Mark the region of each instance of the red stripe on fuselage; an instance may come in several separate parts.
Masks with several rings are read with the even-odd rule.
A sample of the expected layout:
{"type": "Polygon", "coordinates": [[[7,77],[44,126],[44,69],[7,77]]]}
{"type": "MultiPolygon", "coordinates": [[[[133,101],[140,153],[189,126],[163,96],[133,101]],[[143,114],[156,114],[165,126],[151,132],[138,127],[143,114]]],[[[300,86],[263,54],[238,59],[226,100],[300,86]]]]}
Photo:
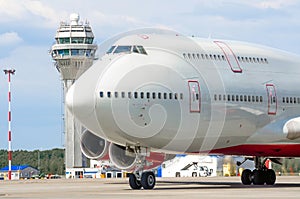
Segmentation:
{"type": "Polygon", "coordinates": [[[215,149],[208,152],[211,154],[215,154],[232,155],[251,156],[272,157],[300,157],[300,144],[272,144],[268,145],[252,144],[246,144],[248,145],[243,145],[228,147],[227,148],[215,149]]]}

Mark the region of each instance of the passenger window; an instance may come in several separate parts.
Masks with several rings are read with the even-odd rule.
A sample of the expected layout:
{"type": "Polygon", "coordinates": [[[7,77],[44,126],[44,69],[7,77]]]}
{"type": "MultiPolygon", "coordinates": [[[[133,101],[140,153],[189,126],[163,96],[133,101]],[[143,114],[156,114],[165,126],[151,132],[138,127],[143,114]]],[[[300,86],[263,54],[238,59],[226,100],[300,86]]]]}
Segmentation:
{"type": "Polygon", "coordinates": [[[293,103],[293,100],[291,96],[290,99],[290,103],[293,103]]]}
{"type": "Polygon", "coordinates": [[[100,97],[103,98],[104,96],[103,92],[101,90],[100,95],[100,97]]]}
{"type": "Polygon", "coordinates": [[[217,95],[215,93],[214,98],[215,102],[217,99],[217,95]]]}
{"type": "Polygon", "coordinates": [[[134,98],[137,99],[138,97],[138,93],[136,92],[134,92],[134,98]]]}
{"type": "Polygon", "coordinates": [[[151,98],[150,97],[150,93],[148,91],[146,94],[147,99],[151,98]]]}
{"type": "Polygon", "coordinates": [[[179,99],[178,98],[178,94],[176,92],[174,95],[175,100],[179,99]]]}
{"type": "Polygon", "coordinates": [[[289,99],[290,98],[286,97],[286,103],[289,103],[289,99]]]}
{"type": "Polygon", "coordinates": [[[109,90],[107,93],[107,97],[110,98],[111,96],[111,92],[109,90]]]}
{"type": "MultiPolygon", "coordinates": [[[[169,93],[169,99],[172,99],[172,93],[169,93]]],[[[198,99],[197,98],[197,100],[198,100],[198,99]]]]}
{"type": "Polygon", "coordinates": [[[248,98],[248,102],[251,102],[251,96],[249,94],[248,98]]]}
{"type": "Polygon", "coordinates": [[[255,96],[252,96],[252,102],[255,102],[255,96]]]}
{"type": "Polygon", "coordinates": [[[276,103],[276,97],[273,97],[273,103],[276,103]]]}
{"type": "Polygon", "coordinates": [[[239,97],[240,96],[236,95],[236,101],[239,101],[239,97]]]}
{"type": "Polygon", "coordinates": [[[144,97],[144,92],[142,92],[140,94],[142,100],[144,97]]]}
{"type": "Polygon", "coordinates": [[[115,98],[118,98],[118,92],[115,92],[115,98]]]}
{"type": "Polygon", "coordinates": [[[131,92],[128,92],[128,98],[131,99],[132,97],[131,92]]]}
{"type": "Polygon", "coordinates": [[[241,94],[240,99],[241,103],[243,100],[243,96],[241,94]]]}
{"type": "Polygon", "coordinates": [[[156,93],[154,91],[152,94],[152,98],[155,99],[156,97],[156,93]]]}
{"type": "Polygon", "coordinates": [[[263,98],[264,97],[260,96],[260,102],[263,102],[263,98]]]}
{"type": "Polygon", "coordinates": [[[223,100],[222,99],[222,95],[220,93],[219,95],[219,101],[223,100]]]}
{"type": "Polygon", "coordinates": [[[183,100],[183,93],[180,93],[180,99],[183,100]]]}
{"type": "Polygon", "coordinates": [[[282,100],[283,103],[285,103],[285,97],[283,97],[282,100]]]}
{"type": "Polygon", "coordinates": [[[300,102],[300,98],[298,96],[297,101],[299,105],[300,102]]]}
{"type": "Polygon", "coordinates": [[[125,92],[121,92],[121,97],[124,98],[125,98],[125,92]]]}
{"type": "Polygon", "coordinates": [[[244,101],[247,102],[247,97],[248,96],[244,95],[244,101]]]}
{"type": "Polygon", "coordinates": [[[158,93],[158,99],[161,99],[161,93],[158,93]]]}
{"type": "Polygon", "coordinates": [[[167,93],[162,94],[164,95],[164,99],[167,99],[167,93]]]}
{"type": "Polygon", "coordinates": [[[256,96],[256,102],[259,102],[259,98],[260,97],[256,96]]]}
{"type": "Polygon", "coordinates": [[[232,101],[235,101],[235,97],[236,96],[232,95],[232,101]]]}
{"type": "Polygon", "coordinates": [[[294,103],[296,103],[296,97],[294,97],[294,103]]]}
{"type": "Polygon", "coordinates": [[[227,98],[228,101],[230,101],[230,95],[228,95],[227,98]]]}

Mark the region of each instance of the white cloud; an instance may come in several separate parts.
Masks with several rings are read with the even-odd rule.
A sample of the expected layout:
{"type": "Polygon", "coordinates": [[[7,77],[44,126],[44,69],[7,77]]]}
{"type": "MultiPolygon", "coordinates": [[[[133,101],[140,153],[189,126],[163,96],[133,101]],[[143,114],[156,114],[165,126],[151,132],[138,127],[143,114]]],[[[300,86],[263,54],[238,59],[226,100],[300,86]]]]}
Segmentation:
{"type": "Polygon", "coordinates": [[[21,23],[28,24],[28,26],[51,27],[57,26],[60,16],[65,14],[64,11],[57,13],[53,8],[47,5],[47,2],[44,2],[36,0],[0,0],[0,23],[16,23],[17,26],[21,23]]]}
{"type": "Polygon", "coordinates": [[[13,32],[8,32],[6,33],[0,34],[0,46],[4,46],[17,44],[21,42],[22,42],[22,38],[17,34],[19,33],[13,32]]]}
{"type": "Polygon", "coordinates": [[[295,0],[266,0],[262,1],[250,2],[252,1],[248,2],[256,7],[262,9],[281,9],[285,7],[292,6],[290,5],[295,5],[299,2],[295,0]]]}

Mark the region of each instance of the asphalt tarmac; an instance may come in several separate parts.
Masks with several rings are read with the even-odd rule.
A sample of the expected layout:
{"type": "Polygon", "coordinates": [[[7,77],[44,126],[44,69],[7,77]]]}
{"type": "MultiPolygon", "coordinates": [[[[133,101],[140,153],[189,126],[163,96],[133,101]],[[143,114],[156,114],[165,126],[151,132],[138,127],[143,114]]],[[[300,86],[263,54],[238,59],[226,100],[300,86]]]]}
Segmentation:
{"type": "Polygon", "coordinates": [[[128,179],[62,179],[6,181],[0,181],[0,198],[68,198],[77,199],[96,198],[103,199],[112,198],[116,199],[133,198],[149,199],[158,198],[171,199],[169,198],[181,199],[206,198],[204,199],[227,198],[275,198],[279,198],[283,199],[290,198],[300,198],[300,176],[289,177],[281,176],[277,178],[277,183],[273,186],[245,186],[241,184],[239,177],[216,177],[184,178],[157,178],[157,182],[154,190],[131,190],[128,184],[128,179]]]}

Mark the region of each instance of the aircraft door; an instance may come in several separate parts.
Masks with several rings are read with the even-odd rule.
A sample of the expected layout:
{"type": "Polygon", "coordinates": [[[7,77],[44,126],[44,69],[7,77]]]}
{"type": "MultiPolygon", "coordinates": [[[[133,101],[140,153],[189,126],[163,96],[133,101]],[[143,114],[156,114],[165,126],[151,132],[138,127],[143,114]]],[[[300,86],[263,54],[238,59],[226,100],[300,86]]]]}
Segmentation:
{"type": "Polygon", "coordinates": [[[197,81],[188,81],[189,91],[189,100],[190,112],[200,113],[201,107],[201,96],[199,82],[197,81]]]}
{"type": "Polygon", "coordinates": [[[222,50],[225,57],[231,69],[234,73],[242,73],[242,68],[241,68],[236,56],[232,49],[224,42],[222,41],[214,41],[215,44],[222,50]]]}
{"type": "Polygon", "coordinates": [[[266,84],[268,100],[268,114],[271,115],[276,115],[277,109],[277,99],[275,86],[272,84],[266,84]]]}

